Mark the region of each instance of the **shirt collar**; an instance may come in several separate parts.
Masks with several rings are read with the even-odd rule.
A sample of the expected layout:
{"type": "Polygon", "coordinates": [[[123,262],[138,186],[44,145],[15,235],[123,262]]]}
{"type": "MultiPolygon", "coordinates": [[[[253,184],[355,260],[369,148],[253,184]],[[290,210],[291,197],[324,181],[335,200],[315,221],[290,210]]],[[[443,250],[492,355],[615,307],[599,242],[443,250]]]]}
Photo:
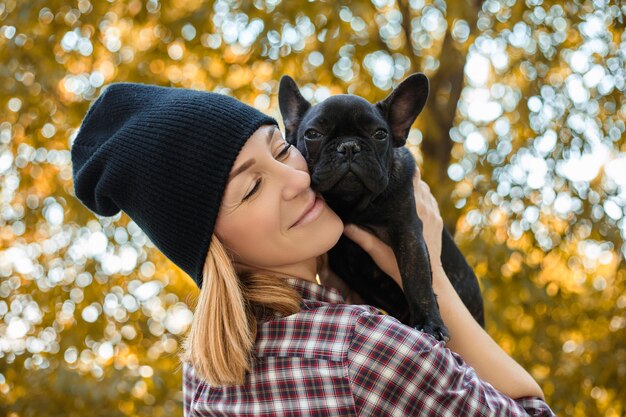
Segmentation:
{"type": "Polygon", "coordinates": [[[318,301],[337,304],[338,303],[345,303],[344,299],[339,290],[333,287],[318,284],[314,282],[304,279],[295,277],[286,278],[286,282],[297,291],[301,294],[303,299],[306,300],[318,301]]]}
{"type": "MultiPolygon", "coordinates": [[[[294,277],[284,278],[285,282],[302,296],[301,308],[305,310],[309,310],[309,303],[317,303],[322,302],[334,304],[345,304],[344,299],[339,290],[333,287],[318,284],[305,279],[294,277]]],[[[282,314],[276,311],[269,311],[262,308],[260,310],[256,310],[255,314],[260,324],[267,321],[281,318],[282,314]]]]}

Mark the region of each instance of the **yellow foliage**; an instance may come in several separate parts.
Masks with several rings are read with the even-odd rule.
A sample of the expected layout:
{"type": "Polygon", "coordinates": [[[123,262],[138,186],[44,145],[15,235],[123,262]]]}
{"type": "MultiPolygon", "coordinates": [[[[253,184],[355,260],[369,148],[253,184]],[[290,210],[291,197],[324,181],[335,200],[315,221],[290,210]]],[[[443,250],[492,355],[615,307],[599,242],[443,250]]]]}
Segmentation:
{"type": "MultiPolygon", "coordinates": [[[[619,416],[625,414],[626,383],[626,271],[623,260],[623,180],[606,174],[613,155],[596,167],[597,175],[589,181],[574,179],[599,159],[592,149],[608,149],[607,156],[626,151],[623,55],[619,55],[625,12],[610,2],[574,1],[480,2],[436,1],[414,2],[319,2],[204,2],[200,0],[35,2],[8,0],[0,3],[0,179],[0,322],[7,323],[19,308],[37,305],[41,315],[18,340],[31,348],[12,344],[0,360],[0,415],[182,416],[180,369],[175,353],[186,328],[168,328],[162,319],[184,305],[193,310],[199,289],[188,276],[149,244],[125,214],[106,219],[93,216],[73,197],[68,150],[88,106],[106,84],[120,80],[210,90],[219,88],[276,116],[279,76],[289,74],[313,93],[354,93],[374,102],[385,97],[394,84],[415,70],[428,74],[431,88],[428,103],[409,134],[408,144],[439,203],[446,224],[455,226],[455,238],[479,279],[484,294],[488,333],[537,379],[554,411],[567,416],[619,416]],[[105,273],[103,257],[119,255],[122,247],[136,248],[137,263],[130,273],[105,273]],[[159,282],[163,290],[141,302],[133,293],[142,283],[159,282]],[[581,154],[584,162],[572,170],[561,169],[581,154]],[[107,249],[96,256],[88,251],[104,242],[107,249]],[[47,343],[39,353],[32,341],[39,337],[47,343]]],[[[0,326],[0,341],[5,341],[8,324],[0,326]]]]}

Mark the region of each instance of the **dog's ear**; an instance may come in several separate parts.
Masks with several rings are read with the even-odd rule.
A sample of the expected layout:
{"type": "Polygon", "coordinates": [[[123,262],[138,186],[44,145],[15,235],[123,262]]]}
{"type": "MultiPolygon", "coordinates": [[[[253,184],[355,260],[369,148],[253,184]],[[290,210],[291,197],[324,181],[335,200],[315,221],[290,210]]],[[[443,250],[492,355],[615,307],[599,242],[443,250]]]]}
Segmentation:
{"type": "Polygon", "coordinates": [[[427,77],[421,73],[415,73],[410,76],[400,83],[385,99],[378,102],[376,106],[387,121],[392,131],[393,141],[394,148],[404,146],[411,126],[425,105],[429,92],[429,82],[427,77]]]}
{"type": "Polygon", "coordinates": [[[296,137],[296,133],[302,118],[311,105],[301,94],[294,80],[289,75],[284,75],[280,80],[278,96],[279,100],[279,106],[285,127],[285,135],[288,142],[295,146],[296,137]]]}

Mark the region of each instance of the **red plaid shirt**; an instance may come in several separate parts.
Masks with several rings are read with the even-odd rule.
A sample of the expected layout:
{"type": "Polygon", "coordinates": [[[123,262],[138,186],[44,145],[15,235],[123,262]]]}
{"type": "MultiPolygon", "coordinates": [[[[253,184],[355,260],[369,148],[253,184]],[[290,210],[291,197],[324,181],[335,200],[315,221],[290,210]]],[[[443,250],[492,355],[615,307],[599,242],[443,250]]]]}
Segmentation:
{"type": "Polygon", "coordinates": [[[514,400],[502,394],[478,376],[459,356],[429,335],[407,326],[371,306],[346,304],[338,289],[297,278],[288,278],[288,282],[303,295],[301,312],[281,318],[277,314],[268,321],[260,323],[254,351],[255,366],[242,385],[221,387],[211,386],[196,376],[191,365],[183,362],[183,386],[184,416],[403,416],[554,416],[545,402],[533,396],[514,400]]]}

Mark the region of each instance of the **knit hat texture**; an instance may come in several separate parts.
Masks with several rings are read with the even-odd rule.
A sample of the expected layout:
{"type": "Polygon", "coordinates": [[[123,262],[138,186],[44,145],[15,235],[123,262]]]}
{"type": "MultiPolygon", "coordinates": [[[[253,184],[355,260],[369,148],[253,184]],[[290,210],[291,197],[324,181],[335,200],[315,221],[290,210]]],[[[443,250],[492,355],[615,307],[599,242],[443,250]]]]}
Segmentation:
{"type": "Polygon", "coordinates": [[[201,289],[202,283],[202,272],[218,212],[231,168],[243,145],[262,124],[278,124],[273,118],[229,96],[203,91],[125,82],[109,84],[87,111],[71,149],[72,171],[76,197],[91,211],[101,216],[114,216],[122,210],[135,222],[162,253],[191,277],[201,289]]]}

